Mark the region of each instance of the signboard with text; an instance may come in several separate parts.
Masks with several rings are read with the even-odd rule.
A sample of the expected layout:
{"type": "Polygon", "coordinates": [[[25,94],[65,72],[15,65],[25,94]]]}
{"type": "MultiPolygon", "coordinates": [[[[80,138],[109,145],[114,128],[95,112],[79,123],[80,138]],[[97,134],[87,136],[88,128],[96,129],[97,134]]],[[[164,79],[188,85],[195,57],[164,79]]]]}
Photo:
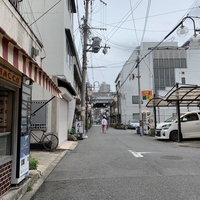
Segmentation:
{"type": "Polygon", "coordinates": [[[75,126],[75,132],[78,134],[83,134],[83,121],[76,121],[75,126]]]}
{"type": "Polygon", "coordinates": [[[152,90],[142,90],[142,100],[148,100],[148,101],[152,99],[152,90]]]}
{"type": "Polygon", "coordinates": [[[16,86],[21,87],[21,76],[18,75],[12,71],[6,68],[1,65],[0,66],[0,78],[1,78],[10,83],[15,85],[16,86]]]}

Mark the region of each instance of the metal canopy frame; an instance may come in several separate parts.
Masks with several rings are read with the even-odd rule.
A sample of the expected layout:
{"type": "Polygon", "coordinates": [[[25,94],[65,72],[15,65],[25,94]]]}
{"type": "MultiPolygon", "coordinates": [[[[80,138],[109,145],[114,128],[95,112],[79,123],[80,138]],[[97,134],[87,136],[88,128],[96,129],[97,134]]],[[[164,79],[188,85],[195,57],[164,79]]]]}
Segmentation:
{"type": "Polygon", "coordinates": [[[177,102],[179,102],[179,106],[182,107],[199,107],[200,105],[200,86],[196,85],[180,85],[178,82],[164,97],[160,96],[154,97],[150,100],[148,102],[146,106],[147,107],[175,107],[177,106],[177,102]]]}
{"type": "Polygon", "coordinates": [[[159,97],[154,97],[150,100],[148,102],[146,105],[146,107],[153,107],[154,109],[154,114],[155,128],[156,126],[156,107],[176,107],[177,111],[178,119],[178,142],[181,142],[182,138],[181,137],[181,130],[180,111],[180,107],[200,107],[200,86],[196,85],[187,84],[187,85],[176,83],[176,84],[164,97],[158,96],[159,97]]]}

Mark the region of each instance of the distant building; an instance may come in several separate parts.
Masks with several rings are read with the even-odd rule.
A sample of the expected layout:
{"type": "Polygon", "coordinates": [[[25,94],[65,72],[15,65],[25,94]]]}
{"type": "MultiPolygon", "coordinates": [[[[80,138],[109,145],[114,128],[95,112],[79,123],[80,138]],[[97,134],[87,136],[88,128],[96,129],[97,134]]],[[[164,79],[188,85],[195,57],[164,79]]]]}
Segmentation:
{"type": "Polygon", "coordinates": [[[110,92],[110,84],[106,84],[105,82],[102,82],[101,86],[100,84],[99,92],[110,92]]]}
{"type": "Polygon", "coordinates": [[[110,123],[111,119],[111,113],[112,115],[111,106],[112,102],[113,102],[116,95],[116,93],[110,91],[110,84],[106,84],[104,81],[100,86],[98,91],[96,91],[96,88],[94,83],[93,91],[91,90],[92,86],[89,89],[91,95],[90,98],[90,102],[92,106],[93,121],[96,123],[100,123],[101,120],[103,115],[105,115],[110,123]]]}
{"type": "MultiPolygon", "coordinates": [[[[164,42],[157,48],[143,59],[139,64],[140,76],[141,99],[139,99],[138,88],[138,68],[135,68],[135,65],[138,54],[138,50],[140,51],[139,54],[140,59],[152,50],[158,43],[154,42],[145,42],[141,44],[141,46],[135,49],[128,60],[124,65],[117,78],[115,82],[118,95],[119,113],[121,122],[126,123],[130,119],[134,118],[139,119],[139,101],[141,101],[141,106],[142,110],[148,110],[153,115],[153,109],[147,109],[146,105],[149,99],[154,95],[159,95],[164,96],[176,83],[187,84],[193,84],[200,85],[200,80],[198,75],[197,75],[200,71],[199,65],[200,61],[200,42],[199,38],[191,38],[192,39],[184,44],[180,48],[176,42],[164,42]]],[[[157,116],[158,122],[162,121],[176,113],[176,108],[160,108],[157,113],[158,117],[157,116]]],[[[183,112],[188,110],[188,108],[180,108],[183,112]]]]}

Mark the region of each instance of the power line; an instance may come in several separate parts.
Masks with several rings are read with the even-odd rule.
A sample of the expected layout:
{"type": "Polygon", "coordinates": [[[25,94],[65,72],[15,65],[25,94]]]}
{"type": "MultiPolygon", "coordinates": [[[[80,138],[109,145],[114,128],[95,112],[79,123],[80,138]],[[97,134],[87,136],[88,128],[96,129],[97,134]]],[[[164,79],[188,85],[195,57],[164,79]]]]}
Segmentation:
{"type": "MultiPolygon", "coordinates": [[[[191,10],[189,9],[184,9],[180,10],[169,12],[158,14],[154,15],[150,15],[149,18],[158,17],[163,15],[167,15],[179,12],[191,10]]],[[[112,26],[113,24],[117,24],[120,22],[115,22],[107,24],[107,26],[112,26]]],[[[142,17],[138,18],[133,19],[135,20],[140,20],[145,19],[145,17],[142,17]]],[[[130,20],[126,20],[122,21],[123,23],[126,22],[132,21],[132,19],[130,20]]],[[[192,8],[194,9],[195,8],[199,8],[199,6],[195,7],[192,8]]]]}
{"type": "Polygon", "coordinates": [[[58,2],[51,7],[45,12],[37,19],[30,24],[30,26],[31,26],[41,18],[46,14],[57,5],[57,4],[61,2],[63,0],[59,0],[58,2]]]}
{"type": "Polygon", "coordinates": [[[140,44],[140,46],[143,41],[146,29],[148,19],[149,15],[150,8],[151,2],[151,0],[148,0],[148,4],[147,9],[145,20],[144,28],[141,40],[140,44]]]}
{"type": "MultiPolygon", "coordinates": [[[[126,16],[125,19],[128,19],[128,18],[131,14],[139,5],[142,2],[142,0],[140,0],[140,2],[139,1],[133,10],[131,10],[131,12],[130,11],[125,15],[126,16]],[[130,12],[130,13],[129,12],[130,12]],[[127,16],[126,15],[127,15],[127,16]]],[[[119,27],[121,27],[123,25],[124,21],[121,22],[121,21],[119,23],[121,23],[119,27],[117,27],[117,30],[109,38],[110,39],[117,31],[119,29],[119,27]]],[[[112,31],[111,32],[112,32],[112,31]]],[[[108,35],[109,35],[109,34],[108,35]]]]}

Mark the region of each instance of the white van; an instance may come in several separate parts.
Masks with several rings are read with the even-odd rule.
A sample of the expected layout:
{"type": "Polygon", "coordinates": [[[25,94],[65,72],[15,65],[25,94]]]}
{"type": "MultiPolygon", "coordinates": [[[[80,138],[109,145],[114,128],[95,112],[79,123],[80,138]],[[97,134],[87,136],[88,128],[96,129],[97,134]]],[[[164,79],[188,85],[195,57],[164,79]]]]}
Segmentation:
{"type": "MultiPolygon", "coordinates": [[[[181,137],[182,139],[187,138],[199,138],[200,136],[200,110],[196,110],[198,111],[193,111],[185,113],[186,114],[181,115],[180,119],[181,123],[181,137]]],[[[155,137],[158,139],[169,139],[173,141],[178,141],[178,122],[177,118],[169,122],[169,120],[165,123],[158,124],[156,128],[156,132],[155,137]]]]}

